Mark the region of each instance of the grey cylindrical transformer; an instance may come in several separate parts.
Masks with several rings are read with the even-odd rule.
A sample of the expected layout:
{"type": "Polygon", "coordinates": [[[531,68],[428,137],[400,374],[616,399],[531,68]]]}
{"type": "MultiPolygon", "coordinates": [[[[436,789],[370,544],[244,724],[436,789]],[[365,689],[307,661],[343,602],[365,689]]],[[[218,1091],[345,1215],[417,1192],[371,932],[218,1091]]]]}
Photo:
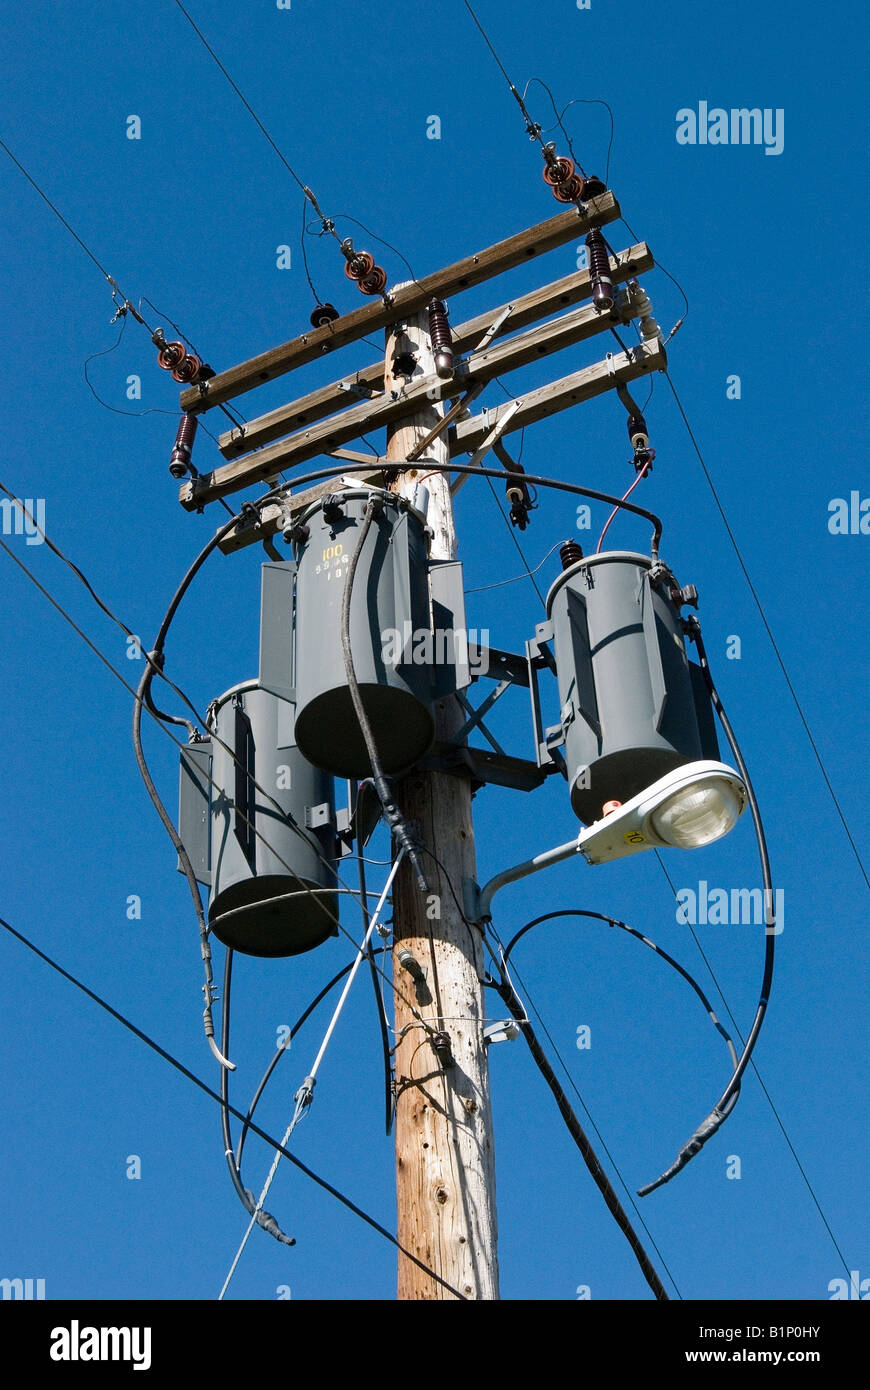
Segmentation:
{"type": "MultiPolygon", "coordinates": [[[[357,563],[350,612],[350,645],[356,679],[382,767],[388,775],[408,768],[428,751],[435,735],[431,705],[431,658],[415,661],[415,641],[431,631],[425,519],[404,500],[388,493],[380,493],[384,510],[373,519],[357,563]]],[[[341,611],[349,564],[358,545],[362,519],[372,490],[350,489],[320,500],[300,517],[294,554],[297,562],[295,637],[296,736],[299,748],[312,763],[343,777],[366,777],[373,771],[352,702],[341,642],[341,611]]]]}
{"type": "Polygon", "coordinates": [[[627,551],[592,555],[567,568],[553,584],[547,597],[547,616],[551,619],[571,801],[577,816],[588,824],[600,818],[606,802],[625,802],[677,766],[704,757],[696,710],[695,688],[683,638],[680,615],[664,585],[655,588],[649,580],[650,558],[627,551]]]}
{"type": "Polygon", "coordinates": [[[211,882],[209,920],[217,937],[226,945],[255,956],[291,956],[315,947],[337,931],[336,876],[327,862],[336,858],[333,778],[308,763],[295,744],[293,726],[294,706],[249,680],[224,693],[211,707],[213,785],[210,798],[211,882]],[[295,831],[285,817],[290,817],[299,829],[295,831]],[[235,752],[235,759],[216,739],[235,752]]]}

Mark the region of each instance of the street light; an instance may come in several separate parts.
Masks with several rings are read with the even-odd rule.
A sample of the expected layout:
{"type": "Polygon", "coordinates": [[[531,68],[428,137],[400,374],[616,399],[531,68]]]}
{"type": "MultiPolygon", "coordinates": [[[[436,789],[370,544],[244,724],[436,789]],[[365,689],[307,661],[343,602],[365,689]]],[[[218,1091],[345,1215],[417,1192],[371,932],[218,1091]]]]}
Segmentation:
{"type": "Polygon", "coordinates": [[[625,803],[582,830],[576,839],[534,857],[495,876],[479,892],[475,905],[477,921],[490,919],[493,895],[503,886],[580,853],[593,866],[653,848],[696,848],[712,843],[731,831],[748,803],[747,787],[737,772],[719,761],[701,760],[679,766],[625,803]]]}
{"type": "Polygon", "coordinates": [[[575,845],[589,864],[598,864],[631,855],[648,847],[690,849],[704,846],[722,837],[733,828],[748,803],[747,789],[739,774],[725,764],[713,761],[697,761],[676,768],[624,804],[583,830],[575,845]]]}

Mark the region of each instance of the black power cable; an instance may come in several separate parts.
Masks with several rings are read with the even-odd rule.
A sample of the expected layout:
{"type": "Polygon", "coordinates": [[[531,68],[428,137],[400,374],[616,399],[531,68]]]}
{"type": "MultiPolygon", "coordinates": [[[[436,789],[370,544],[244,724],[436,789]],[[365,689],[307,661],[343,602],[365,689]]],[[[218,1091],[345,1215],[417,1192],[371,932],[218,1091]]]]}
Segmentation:
{"type": "MultiPolygon", "coordinates": [[[[318,1175],[293,1153],[264,1130],[248,1119],[248,1127],[304,1174],[375,1230],[423,1272],[462,1302],[469,1299],[402,1245],[393,1234],[329,1182],[318,1175]]],[[[0,916],[0,925],[65,979],[90,998],[189,1080],[201,1091],[219,1104],[223,1103],[219,1094],[176,1058],[107,1002],[60,965],[0,916]]],[[[227,1107],[230,1114],[243,1121],[247,1118],[229,1103],[227,1107]]]]}
{"type": "MultiPolygon", "coordinates": [[[[583,497],[621,508],[643,518],[654,526],[650,544],[650,553],[653,560],[657,560],[663,528],[662,520],[654,513],[624,498],[576,484],[540,475],[525,473],[524,478],[527,484],[534,487],[548,487],[555,491],[583,497]]],[[[255,505],[259,508],[269,502],[294,500],[293,495],[302,485],[336,477],[335,465],[329,468],[313,470],[294,477],[291,482],[259,497],[255,505]]],[[[431,473],[455,473],[505,481],[505,470],[458,463],[453,458],[447,463],[439,464],[431,460],[426,460],[426,468],[431,473]]],[[[342,474],[350,476],[357,473],[371,474],[373,464],[360,464],[341,460],[342,474]]],[[[402,460],[393,460],[388,464],[381,458],[374,460],[390,468],[402,468],[402,460]]],[[[196,480],[193,481],[193,495],[196,499],[196,480]]],[[[244,521],[246,517],[236,517],[237,523],[244,521]]]]}
{"type": "Polygon", "coordinates": [[[347,680],[353,706],[361,729],[371,767],[371,783],[381,803],[386,822],[399,848],[404,850],[415,873],[419,890],[423,894],[429,893],[429,884],[420,857],[420,847],[410,831],[384,774],[378,753],[373,731],[362,698],[354,667],[350,639],[350,617],[353,588],[358,562],[373,521],[384,512],[383,498],[374,495],[367,503],[356,546],[349,565],[342,597],[341,614],[341,643],[347,680]]]}
{"type": "Polygon", "coordinates": [[[536,926],[545,922],[568,916],[583,917],[598,920],[625,931],[658,954],[682,976],[696,993],[717,1030],[726,1042],[733,1068],[739,1063],[732,1039],[720,1021],[707,997],[689,972],[662,948],[639,931],[620,920],[594,911],[575,909],[562,909],[540,915],[522,927],[513,937],[503,952],[502,959],[506,965],[512,951],[521,938],[536,926]]]}
{"type": "Polygon", "coordinates": [[[209,932],[198,884],[192,863],[181,838],[158,793],[147,764],[142,744],[141,729],[142,710],[149,694],[155,672],[162,668],[164,656],[163,648],[168,630],[183,596],[199,569],[219,542],[235,525],[237,518],[233,517],[220,528],[195,559],[175,593],[159,630],[154,649],[149,655],[135,696],[132,724],[133,747],[138,769],[149,796],[175,848],[190,891],[200,931],[200,950],[205,973],[203,1023],[208,1044],[223,1070],[234,1066],[215,1044],[212,1009],[215,998],[209,932]]]}
{"type": "Polygon", "coordinates": [[[749,774],[733,730],[713,681],[698,620],[694,615],[686,621],[686,632],[696,646],[701,667],[713,705],[719,717],[746,788],[757,841],[761,864],[765,913],[765,951],[762,984],[756,1013],[742,1053],[727,1087],[710,1113],[679,1152],[677,1159],[659,1178],[638,1190],[638,1195],[646,1196],[669,1181],[681,1171],[719,1129],[733,1109],[739,1097],[741,1082],[761,1029],[768,1005],[773,975],[776,926],[774,912],[774,900],[768,851],[761,816],[749,774]]]}
{"type": "Polygon", "coordinates": [[[567,1097],[533,1030],[527,1014],[510,981],[506,971],[502,968],[500,981],[493,981],[495,989],[504,1001],[522,1031],[537,1066],[553,1095],[567,1127],[608,1207],[634,1253],[643,1274],[649,1286],[660,1301],[670,1301],[669,1296],[630,1222],[567,1097]]]}
{"type": "MultiPolygon", "coordinates": [[[[235,1189],[249,1216],[253,1217],[258,1225],[281,1243],[291,1246],[295,1245],[295,1238],[289,1236],[282,1230],[273,1216],[258,1206],[254,1193],[243,1185],[239,1164],[234,1154],[230,1127],[229,1098],[229,1079],[227,1069],[221,1068],[221,1121],[226,1160],[235,1189]]],[[[221,1049],[224,1055],[228,1055],[230,1038],[230,1000],[234,951],[228,947],[225,958],[223,988],[221,1049]]]]}

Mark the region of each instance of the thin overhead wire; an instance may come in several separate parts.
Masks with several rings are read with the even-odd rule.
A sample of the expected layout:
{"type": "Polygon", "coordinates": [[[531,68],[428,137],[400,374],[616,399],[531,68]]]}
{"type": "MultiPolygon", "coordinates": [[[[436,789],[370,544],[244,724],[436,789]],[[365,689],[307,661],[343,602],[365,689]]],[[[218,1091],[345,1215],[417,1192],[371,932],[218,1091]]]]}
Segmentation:
{"type": "MultiPolygon", "coordinates": [[[[122,292],[116,281],[74,229],[28,171],[20,162],[6,144],[0,139],[0,145],[66,229],[91,260],[112,287],[112,298],[117,310],[113,320],[121,319],[121,329],[116,343],[108,349],[92,354],[85,359],[84,368],[85,379],[91,393],[101,406],[115,413],[125,416],[139,418],[150,413],[174,414],[175,412],[159,408],[150,408],[143,411],[127,411],[111,405],[100,397],[89,378],[87,370],[88,363],[95,358],[113,352],[119,345],[129,312],[152,336],[154,331],[141,312],[141,303],[147,303],[160,317],[166,317],[168,321],[190,347],[192,345],[171,318],[162,315],[147,297],[141,295],[138,310],[122,292]]],[[[223,412],[237,425],[237,421],[225,406],[221,405],[223,412]]],[[[200,425],[211,438],[216,438],[200,420],[200,425]]]]}
{"type": "Polygon", "coordinates": [[[489,584],[464,589],[465,594],[481,592],[517,582],[536,574],[563,542],[559,541],[554,544],[540,562],[531,570],[526,570],[523,574],[489,584]]]}
{"type": "Polygon", "coordinates": [[[108,272],[95,254],[78,234],[37,182],[15,155],[6,143],[0,139],[0,145],[20,171],[112,287],[114,300],[116,296],[120,297],[124,305],[132,310],[132,306],[129,300],[122,292],[113,276],[108,272]]]}
{"type": "Polygon", "coordinates": [[[114,406],[100,397],[93,384],[88,373],[88,364],[97,358],[114,353],[119,347],[125,331],[127,320],[127,315],[120,315],[120,329],[116,340],[109,348],[92,353],[84,361],[83,370],[86,383],[92,395],[102,407],[122,416],[137,418],[153,413],[172,415],[172,411],[162,408],[151,407],[140,411],[128,411],[114,406]]]}
{"type": "Polygon", "coordinates": [[[606,156],[604,183],[609,186],[609,175],[610,161],[615,131],[615,123],[613,111],[608,102],[601,98],[573,98],[559,112],[551,89],[548,84],[538,77],[533,77],[528,80],[523,92],[524,99],[529,86],[536,83],[544,88],[551,102],[556,118],[556,125],[541,133],[548,134],[556,128],[560,129],[566,140],[569,152],[575,163],[579,163],[570,137],[563,121],[564,114],[574,104],[598,104],[604,106],[608,113],[610,124],[610,136],[606,156]]]}
{"type": "Polygon", "coordinates": [[[733,530],[728,520],[717,490],[670,374],[666,370],[665,375],[719,513],[768,637],[819,768],[866,886],[870,890],[870,880],[855,840],[829,776],[823,759],[789,674],[783,657],[768,620],[762,603],[751,577],[733,530]]]}
{"type": "MultiPolygon", "coordinates": [[[[754,1058],[750,1058],[750,1065],[762,1090],[828,1234],[845,1270],[849,1274],[849,1266],[810,1180],[794,1146],[773,1099],[768,1090],[754,1058]]],[[[692,924],[688,922],[689,931],[717,991],[740,1044],[745,1046],[745,1040],[710,961],[692,924]]],[[[659,851],[655,849],[655,855],[676,901],[678,901],[678,891],[659,851]]]]}
{"type": "Polygon", "coordinates": [[[412,282],[416,284],[420,283],[415,274],[410,262],[396,247],[374,232],[361,221],[347,214],[336,213],[335,222],[342,221],[349,222],[357,226],[367,235],[391,251],[406,267],[411,277],[412,282]]]}
{"type": "Polygon", "coordinates": [[[305,185],[274,140],[254,110],[189,13],[180,0],[173,1],[197,36],[264,136],[281,162],[302,191],[308,197],[308,191],[305,185]]]}

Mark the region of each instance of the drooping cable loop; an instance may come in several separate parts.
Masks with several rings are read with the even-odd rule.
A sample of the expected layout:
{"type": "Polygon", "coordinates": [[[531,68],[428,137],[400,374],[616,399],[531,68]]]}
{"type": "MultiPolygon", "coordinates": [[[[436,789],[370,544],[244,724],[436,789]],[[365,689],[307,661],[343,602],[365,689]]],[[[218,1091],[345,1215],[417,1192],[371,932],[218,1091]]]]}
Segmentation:
{"type": "Polygon", "coordinates": [[[728,719],[712,677],[698,619],[692,614],[685,622],[686,633],[696,645],[700,664],[711,700],[720,720],[746,788],[760,857],[762,875],[765,925],[765,949],[762,983],[756,1013],[743,1050],[728,1084],[715,1106],[682,1148],[673,1164],[655,1180],[638,1190],[638,1195],[646,1196],[675,1177],[714,1135],[732,1112],[738,1098],[742,1079],[758,1038],[767,1010],[773,978],[775,939],[777,932],[769,856],[760,812],[750,777],[733,729],[728,719]]]}

